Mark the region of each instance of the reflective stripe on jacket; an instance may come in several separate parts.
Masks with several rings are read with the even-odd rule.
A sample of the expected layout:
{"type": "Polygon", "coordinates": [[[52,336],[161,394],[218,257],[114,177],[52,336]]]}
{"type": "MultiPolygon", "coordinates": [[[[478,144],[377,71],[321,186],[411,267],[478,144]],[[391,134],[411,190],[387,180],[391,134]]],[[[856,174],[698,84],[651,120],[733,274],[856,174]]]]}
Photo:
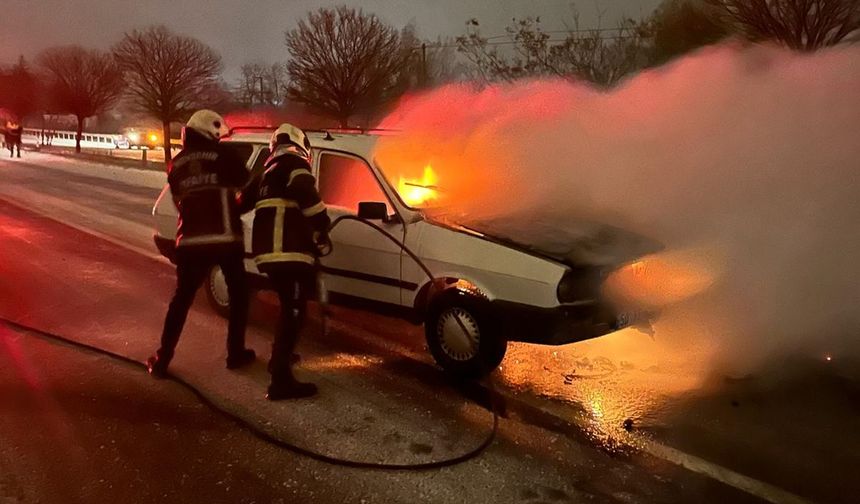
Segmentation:
{"type": "Polygon", "coordinates": [[[296,155],[287,154],[269,159],[261,181],[253,226],[252,248],[256,264],[261,265],[280,263],[304,263],[310,265],[314,264],[317,250],[313,237],[314,232],[325,233],[330,223],[325,206],[315,188],[315,179],[306,160],[296,155]]]}

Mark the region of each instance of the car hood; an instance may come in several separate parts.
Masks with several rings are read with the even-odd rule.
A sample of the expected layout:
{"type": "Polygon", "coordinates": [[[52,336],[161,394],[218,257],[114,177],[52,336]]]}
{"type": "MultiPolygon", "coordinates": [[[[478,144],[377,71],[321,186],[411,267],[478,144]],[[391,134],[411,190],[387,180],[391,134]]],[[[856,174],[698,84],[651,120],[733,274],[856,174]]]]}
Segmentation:
{"type": "Polygon", "coordinates": [[[505,218],[470,221],[466,224],[457,223],[449,217],[434,217],[433,221],[449,226],[461,227],[479,234],[486,239],[557,261],[572,267],[593,266],[617,266],[634,260],[640,257],[658,252],[664,249],[664,245],[657,241],[636,233],[610,225],[592,222],[561,222],[545,219],[519,219],[505,218]]]}

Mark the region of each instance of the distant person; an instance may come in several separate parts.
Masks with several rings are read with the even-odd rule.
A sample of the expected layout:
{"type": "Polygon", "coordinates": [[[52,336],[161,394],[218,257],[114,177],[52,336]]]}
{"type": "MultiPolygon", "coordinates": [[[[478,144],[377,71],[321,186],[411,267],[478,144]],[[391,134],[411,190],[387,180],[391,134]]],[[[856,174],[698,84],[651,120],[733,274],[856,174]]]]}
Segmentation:
{"type": "Polygon", "coordinates": [[[267,161],[260,185],[253,226],[252,248],[258,268],[270,278],[280,300],[280,321],[274,340],[269,368],[271,381],[266,398],[272,400],[311,397],[317,393],[316,384],[299,382],[294,376],[292,366],[297,357],[294,353],[305,319],[307,302],[315,288],[316,256],[330,252],[331,246],[328,236],[330,221],[326,208],[315,187],[317,182],[311,172],[311,148],[308,138],[300,128],[284,123],[273,133],[270,143],[271,154],[267,161]]]}
{"type": "Polygon", "coordinates": [[[244,162],[229,148],[218,142],[228,131],[224,118],[211,110],[200,110],[192,115],[182,132],[183,149],[168,165],[168,183],[179,214],[176,238],[176,261],[177,286],[165,319],[160,348],[147,362],[150,374],[156,377],[165,376],[196,293],[214,265],[220,266],[226,280],[230,303],[227,343],[226,368],[235,369],[251,364],[256,358],[254,350],[245,348],[245,334],[248,312],[248,291],[244,260],[243,230],[240,215],[242,207],[240,189],[246,185],[249,176],[244,162]]]}
{"type": "Polygon", "coordinates": [[[17,157],[21,159],[22,128],[19,124],[13,121],[7,121],[4,134],[6,147],[9,149],[10,157],[15,157],[15,150],[17,147],[17,157]]]}

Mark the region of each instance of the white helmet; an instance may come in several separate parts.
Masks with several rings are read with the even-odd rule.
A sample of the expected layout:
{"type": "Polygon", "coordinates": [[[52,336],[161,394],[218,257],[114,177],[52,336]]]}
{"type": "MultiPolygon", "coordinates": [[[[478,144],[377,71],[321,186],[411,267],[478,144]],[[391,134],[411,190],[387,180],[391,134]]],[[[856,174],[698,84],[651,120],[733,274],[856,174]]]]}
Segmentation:
{"type": "Polygon", "coordinates": [[[298,148],[298,154],[306,159],[310,159],[311,147],[308,137],[301,129],[288,123],[282,123],[274,132],[270,140],[270,152],[274,153],[277,146],[284,145],[293,145],[298,148]]]}
{"type": "MultiPolygon", "coordinates": [[[[190,128],[207,138],[217,141],[222,137],[229,134],[229,130],[222,116],[211,110],[202,109],[196,112],[191,116],[186,124],[185,128],[190,128]]],[[[183,131],[183,144],[184,142],[184,129],[183,131]]]]}

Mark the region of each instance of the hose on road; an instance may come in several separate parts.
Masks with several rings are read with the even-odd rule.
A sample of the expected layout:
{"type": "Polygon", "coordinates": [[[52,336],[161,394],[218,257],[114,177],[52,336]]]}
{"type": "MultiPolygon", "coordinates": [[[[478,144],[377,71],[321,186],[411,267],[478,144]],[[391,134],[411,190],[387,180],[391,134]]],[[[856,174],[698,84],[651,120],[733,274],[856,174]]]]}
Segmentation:
{"type": "MultiPolygon", "coordinates": [[[[477,457],[493,443],[497,434],[499,425],[498,399],[490,378],[487,378],[487,388],[490,394],[490,408],[492,412],[492,427],[480,444],[458,456],[433,461],[416,463],[386,463],[344,459],[318,452],[281,439],[247,419],[220,406],[196,386],[180,377],[170,374],[168,379],[180,385],[189,391],[203,404],[217,414],[227,419],[264,442],[293,453],[327,464],[358,469],[397,471],[427,471],[461,464],[477,457]]],[[[46,340],[66,345],[146,370],[145,364],[129,357],[8,319],[0,316],[0,322],[14,329],[36,335],[46,340]]],[[[338,217],[330,226],[330,230],[345,220],[353,220],[372,227],[393,241],[423,269],[430,279],[431,286],[435,280],[431,272],[426,266],[405,244],[377,225],[365,219],[349,215],[338,217]]]]}

